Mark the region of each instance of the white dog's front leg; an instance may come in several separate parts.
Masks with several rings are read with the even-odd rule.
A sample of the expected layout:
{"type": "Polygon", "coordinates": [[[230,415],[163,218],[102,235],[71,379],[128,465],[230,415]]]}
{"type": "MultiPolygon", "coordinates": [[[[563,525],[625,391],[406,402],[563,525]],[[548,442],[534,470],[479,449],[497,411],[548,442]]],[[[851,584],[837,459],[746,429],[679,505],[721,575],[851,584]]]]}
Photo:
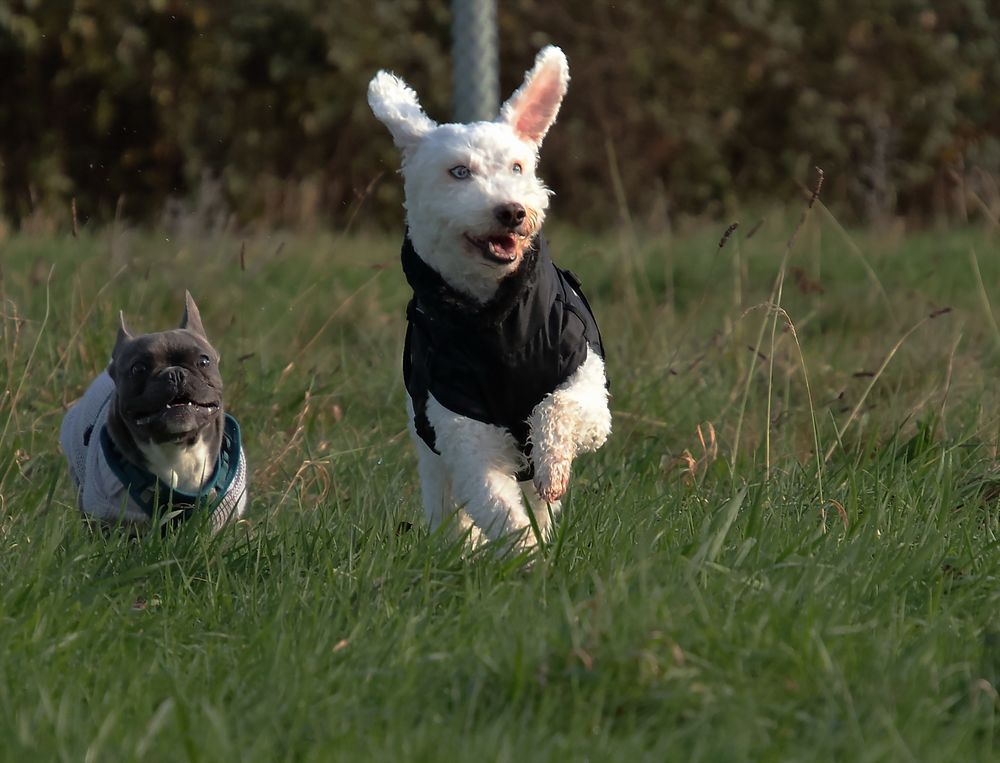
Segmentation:
{"type": "Polygon", "coordinates": [[[443,524],[454,518],[454,531],[460,536],[468,535],[469,544],[473,548],[478,547],[484,540],[481,534],[464,510],[456,506],[452,494],[449,476],[442,457],[430,449],[416,431],[412,401],[407,395],[408,427],[417,452],[423,506],[430,530],[434,532],[443,524]]]}
{"type": "Polygon", "coordinates": [[[435,433],[435,444],[450,478],[452,498],[462,507],[478,528],[492,541],[517,533],[521,534],[520,543],[530,544],[530,523],[515,476],[523,460],[512,435],[503,428],[483,423],[451,412],[430,395],[427,405],[427,417],[435,433]]]}
{"type": "Polygon", "coordinates": [[[573,459],[580,453],[596,450],[607,440],[611,430],[611,420],[603,359],[589,346],[586,359],[570,378],[542,400],[534,409],[528,420],[532,445],[532,458],[535,468],[534,483],[541,498],[551,503],[559,500],[567,491],[573,459]]]}
{"type": "Polygon", "coordinates": [[[406,404],[408,416],[408,429],[417,452],[423,508],[431,531],[435,531],[454,509],[448,477],[440,456],[431,450],[416,431],[415,416],[412,400],[408,395],[406,404]]]}

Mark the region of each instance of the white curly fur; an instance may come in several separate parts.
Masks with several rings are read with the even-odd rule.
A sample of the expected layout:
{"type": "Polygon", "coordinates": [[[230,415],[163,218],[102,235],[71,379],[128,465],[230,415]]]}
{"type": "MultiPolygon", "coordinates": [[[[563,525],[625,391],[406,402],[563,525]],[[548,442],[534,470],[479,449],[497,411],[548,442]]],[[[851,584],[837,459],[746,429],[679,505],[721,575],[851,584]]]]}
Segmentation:
{"type": "Polygon", "coordinates": [[[369,83],[368,96],[369,103],[377,118],[388,127],[398,148],[408,150],[416,146],[423,137],[437,125],[423,112],[415,92],[396,76],[381,70],[369,83]]]}
{"type": "Polygon", "coordinates": [[[586,360],[565,383],[544,398],[534,409],[528,419],[535,473],[534,482],[539,495],[546,501],[555,501],[562,497],[568,487],[572,462],[579,453],[594,451],[604,444],[611,432],[611,418],[608,402],[604,362],[600,356],[589,347],[586,360]]]}
{"type": "Polygon", "coordinates": [[[513,436],[503,428],[483,423],[451,412],[430,395],[427,406],[427,418],[434,430],[436,447],[439,452],[450,494],[442,496],[440,502],[434,501],[430,506],[459,507],[461,512],[458,517],[460,529],[465,526],[465,516],[490,541],[520,533],[530,525],[515,475],[523,461],[513,436]]]}
{"type": "Polygon", "coordinates": [[[568,487],[572,461],[578,454],[598,449],[610,435],[611,423],[603,361],[597,353],[589,350],[586,359],[572,376],[538,404],[528,418],[533,446],[534,481],[517,482],[516,475],[525,462],[512,435],[506,429],[476,421],[449,411],[430,395],[426,414],[435,434],[435,442],[440,455],[434,453],[416,433],[412,403],[407,400],[410,433],[417,449],[424,510],[432,530],[451,520],[459,533],[469,533],[473,547],[485,540],[496,541],[506,537],[520,547],[531,547],[536,541],[528,513],[532,512],[541,537],[547,540],[561,507],[560,500],[568,487]]]}
{"type": "MultiPolygon", "coordinates": [[[[496,210],[501,204],[520,203],[527,214],[521,235],[525,246],[542,227],[550,193],[536,174],[539,147],[556,118],[569,81],[568,63],[561,49],[549,45],[540,52],[520,88],[503,104],[497,121],[438,125],[425,114],[414,91],[392,74],[380,71],[369,84],[368,101],[376,117],[388,127],[401,154],[408,232],[417,254],[453,287],[484,303],[490,299],[502,279],[520,266],[523,249],[519,243],[514,261],[505,264],[483,257],[469,240],[498,233],[496,210]],[[460,180],[449,173],[457,164],[470,168],[469,176],[460,180]]],[[[524,459],[509,431],[455,414],[430,396],[426,411],[440,456],[429,449],[414,429],[412,403],[408,403],[410,430],[417,449],[425,511],[432,530],[451,520],[457,532],[467,533],[472,544],[503,539],[524,548],[535,544],[530,511],[543,538],[547,538],[568,484],[572,460],[579,453],[596,449],[607,439],[611,424],[604,378],[604,362],[593,350],[572,377],[539,402],[529,419],[536,479],[518,484],[516,477],[524,459]]]]}
{"type": "Polygon", "coordinates": [[[526,242],[542,227],[550,193],[536,174],[538,149],[547,130],[555,120],[569,80],[568,67],[563,51],[551,46],[540,52],[523,85],[503,107],[497,121],[438,125],[423,112],[416,95],[402,80],[382,70],[369,84],[368,99],[374,115],[387,126],[402,154],[406,217],[410,238],[417,253],[452,286],[484,303],[492,296],[500,280],[520,266],[520,257],[506,265],[484,259],[468,242],[467,235],[475,238],[497,232],[496,207],[511,202],[521,203],[527,212],[526,242]],[[472,171],[467,179],[455,179],[448,171],[461,164],[472,171]],[[514,171],[515,163],[521,166],[520,174],[514,171]]]}

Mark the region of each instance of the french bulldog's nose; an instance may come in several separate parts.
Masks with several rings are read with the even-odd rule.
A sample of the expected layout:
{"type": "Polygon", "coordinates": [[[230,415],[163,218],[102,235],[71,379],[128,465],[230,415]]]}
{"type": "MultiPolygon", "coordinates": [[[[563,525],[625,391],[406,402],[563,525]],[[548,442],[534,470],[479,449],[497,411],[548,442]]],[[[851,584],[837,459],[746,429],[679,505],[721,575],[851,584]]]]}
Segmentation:
{"type": "Polygon", "coordinates": [[[497,220],[506,227],[512,229],[518,227],[524,220],[526,216],[526,210],[522,204],[515,202],[510,202],[496,206],[494,211],[497,220]]]}
{"type": "Polygon", "coordinates": [[[164,374],[171,385],[176,388],[180,388],[186,379],[187,371],[183,367],[172,366],[165,369],[164,374]]]}

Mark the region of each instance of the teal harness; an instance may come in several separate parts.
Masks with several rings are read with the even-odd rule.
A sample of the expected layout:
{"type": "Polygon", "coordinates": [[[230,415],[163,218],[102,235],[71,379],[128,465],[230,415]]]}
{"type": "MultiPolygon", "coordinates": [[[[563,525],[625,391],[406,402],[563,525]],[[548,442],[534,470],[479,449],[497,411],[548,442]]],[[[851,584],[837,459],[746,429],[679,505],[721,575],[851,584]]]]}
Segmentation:
{"type": "MultiPolygon", "coordinates": [[[[106,426],[101,428],[100,439],[102,450],[108,465],[115,476],[127,490],[134,503],[151,519],[160,510],[179,512],[173,521],[185,521],[201,509],[211,516],[226,500],[239,472],[241,448],[241,431],[238,422],[230,414],[225,414],[224,430],[220,453],[211,477],[202,490],[196,494],[183,493],[172,488],[156,476],[124,458],[112,440],[106,426]],[[161,501],[162,496],[167,496],[166,502],[161,501]]],[[[233,501],[238,500],[239,496],[234,496],[233,501]]]]}

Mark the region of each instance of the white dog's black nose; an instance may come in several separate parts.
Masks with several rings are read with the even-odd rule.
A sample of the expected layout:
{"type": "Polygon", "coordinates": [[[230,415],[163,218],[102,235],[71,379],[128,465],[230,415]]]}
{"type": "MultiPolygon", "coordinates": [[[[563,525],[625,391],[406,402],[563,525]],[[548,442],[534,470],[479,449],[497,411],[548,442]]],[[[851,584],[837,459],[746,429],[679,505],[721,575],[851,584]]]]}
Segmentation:
{"type": "Polygon", "coordinates": [[[513,202],[498,205],[494,210],[496,218],[501,224],[508,228],[516,228],[523,222],[526,216],[526,212],[524,206],[519,203],[513,202]]]}

